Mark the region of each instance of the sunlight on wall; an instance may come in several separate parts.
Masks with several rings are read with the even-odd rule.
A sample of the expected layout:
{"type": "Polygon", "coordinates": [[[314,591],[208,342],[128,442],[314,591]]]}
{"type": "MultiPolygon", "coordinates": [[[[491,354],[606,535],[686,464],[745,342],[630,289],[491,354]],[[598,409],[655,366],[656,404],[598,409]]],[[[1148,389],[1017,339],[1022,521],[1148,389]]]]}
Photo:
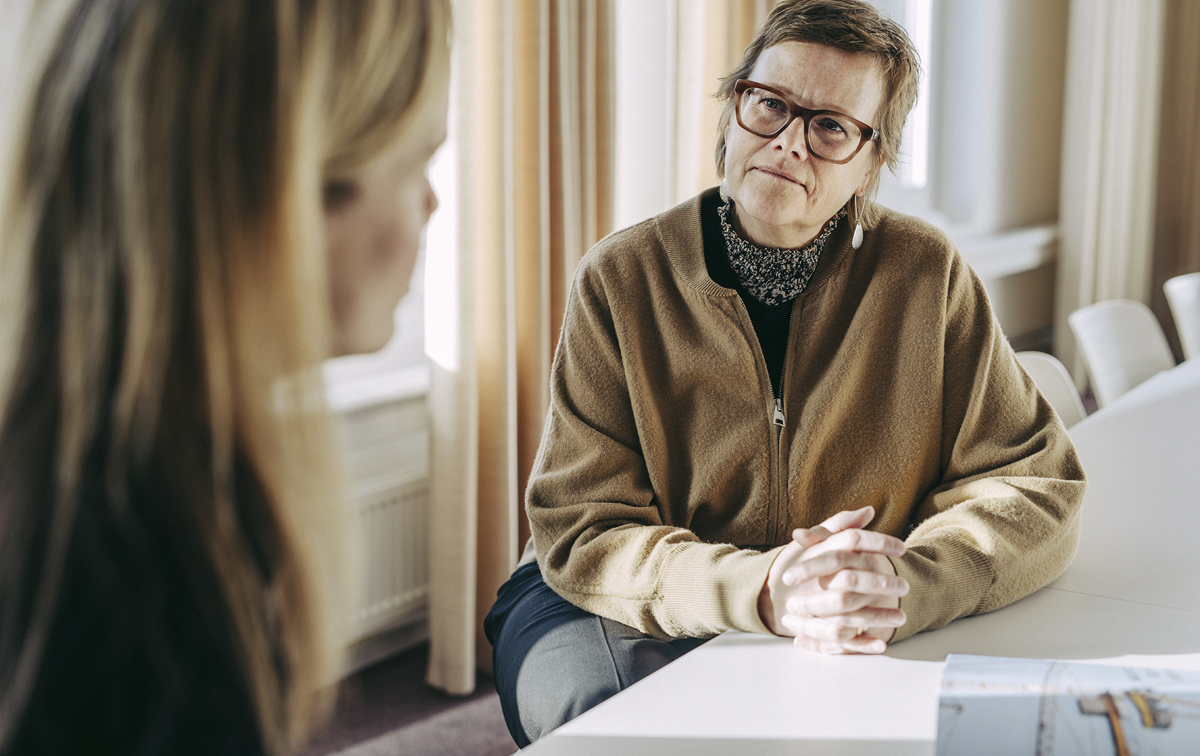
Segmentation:
{"type": "Polygon", "coordinates": [[[910,155],[910,160],[902,177],[909,186],[920,188],[926,187],[928,176],[929,119],[929,72],[932,68],[931,53],[932,0],[907,0],[905,11],[905,27],[919,53],[925,74],[920,79],[917,103],[909,117],[905,130],[904,139],[910,155]]]}
{"type": "Polygon", "coordinates": [[[674,56],[674,3],[667,0],[617,0],[614,7],[615,27],[615,63],[614,228],[624,228],[665,210],[673,204],[674,188],[670,179],[674,171],[674,56]]]}
{"type": "MultiPolygon", "coordinates": [[[[934,71],[932,56],[932,23],[933,15],[932,0],[870,0],[872,4],[885,16],[897,22],[904,28],[916,49],[920,58],[922,69],[917,102],[907,119],[902,133],[901,160],[897,177],[899,191],[907,189],[924,189],[928,184],[930,124],[929,80],[934,71]]],[[[895,189],[880,196],[893,196],[895,189]]],[[[901,205],[913,205],[911,199],[901,205]]]]}
{"type": "Polygon", "coordinates": [[[437,365],[451,373],[459,370],[460,268],[458,224],[459,220],[458,195],[457,106],[458,76],[452,73],[447,140],[435,156],[429,168],[430,181],[440,201],[425,231],[425,353],[437,365]]]}

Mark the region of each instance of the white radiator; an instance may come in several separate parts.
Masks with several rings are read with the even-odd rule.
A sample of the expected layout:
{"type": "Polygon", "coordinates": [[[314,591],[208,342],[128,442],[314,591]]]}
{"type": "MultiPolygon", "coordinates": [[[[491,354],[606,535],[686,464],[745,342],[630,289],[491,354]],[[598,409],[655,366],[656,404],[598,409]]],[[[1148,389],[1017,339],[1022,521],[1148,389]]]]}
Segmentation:
{"type": "Polygon", "coordinates": [[[365,579],[356,616],[352,618],[352,641],[361,641],[404,627],[426,621],[428,596],[428,570],[426,554],[426,510],[429,486],[429,427],[426,397],[424,393],[381,400],[340,411],[347,466],[364,555],[365,579]]]}

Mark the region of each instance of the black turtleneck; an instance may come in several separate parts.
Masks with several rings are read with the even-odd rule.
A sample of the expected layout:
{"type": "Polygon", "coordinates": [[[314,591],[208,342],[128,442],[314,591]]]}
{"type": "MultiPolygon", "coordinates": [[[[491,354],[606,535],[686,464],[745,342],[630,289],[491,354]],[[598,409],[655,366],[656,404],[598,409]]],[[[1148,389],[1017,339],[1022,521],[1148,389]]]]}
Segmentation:
{"type": "Polygon", "coordinates": [[[727,246],[724,239],[717,211],[722,202],[719,193],[715,192],[701,200],[701,213],[704,253],[709,276],[719,285],[736,291],[746,307],[766,363],[774,394],[778,398],[786,350],[791,316],[794,299],[775,305],[764,304],[749,293],[737,278],[729,263],[727,246]]]}

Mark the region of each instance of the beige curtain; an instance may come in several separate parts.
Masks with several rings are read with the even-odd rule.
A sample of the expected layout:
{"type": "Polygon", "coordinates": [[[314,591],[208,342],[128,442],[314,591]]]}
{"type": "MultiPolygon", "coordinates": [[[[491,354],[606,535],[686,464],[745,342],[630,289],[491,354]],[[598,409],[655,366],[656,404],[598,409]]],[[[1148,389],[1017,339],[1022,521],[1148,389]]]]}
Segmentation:
{"type": "Polygon", "coordinates": [[[1200,4],[1192,0],[1167,0],[1163,67],[1163,81],[1153,268],[1151,280],[1151,305],[1163,324],[1176,355],[1181,358],[1182,354],[1172,318],[1161,285],[1171,277],[1200,270],[1200,4]]]}
{"type": "MultiPolygon", "coordinates": [[[[430,660],[427,682],[452,694],[472,691],[477,667],[490,670],[491,649],[482,633],[482,621],[501,584],[511,574],[528,534],[522,499],[546,415],[550,366],[574,269],[585,251],[612,229],[613,0],[456,0],[455,56],[458,183],[457,297],[445,304],[445,316],[457,322],[457,367],[431,365],[432,476],[429,522],[430,566],[430,660]]],[[[718,82],[736,63],[775,0],[676,0],[672,7],[676,25],[674,190],[680,201],[717,182],[713,156],[719,108],[712,96],[718,82]]]]}
{"type": "Polygon", "coordinates": [[[1163,49],[1165,0],[1071,0],[1060,204],[1060,244],[1055,314],[1055,351],[1080,383],[1086,375],[1066,318],[1076,308],[1115,297],[1150,302],[1158,162],[1158,121],[1163,49]]]}
{"type": "Polygon", "coordinates": [[[718,124],[722,106],[713,96],[721,79],[739,63],[745,49],[775,4],[775,0],[675,0],[676,36],[674,199],[678,203],[719,182],[714,158],[718,124]]]}
{"type": "Polygon", "coordinates": [[[458,182],[457,304],[448,301],[446,317],[457,317],[457,370],[431,367],[432,475],[429,520],[430,574],[430,658],[427,683],[457,695],[472,691],[477,667],[490,670],[491,650],[482,633],[482,620],[500,585],[511,573],[528,532],[522,504],[524,486],[535,455],[548,402],[548,374],[569,286],[576,264],[589,247],[611,230],[612,63],[611,59],[611,0],[459,0],[456,4],[455,44],[458,182]]]}

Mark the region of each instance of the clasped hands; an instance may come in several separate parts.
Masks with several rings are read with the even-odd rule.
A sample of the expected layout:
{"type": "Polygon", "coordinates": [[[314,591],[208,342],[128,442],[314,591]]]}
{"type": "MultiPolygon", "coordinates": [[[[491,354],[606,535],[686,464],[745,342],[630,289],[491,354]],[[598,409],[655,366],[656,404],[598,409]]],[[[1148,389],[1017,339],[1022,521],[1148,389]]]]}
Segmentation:
{"type": "Polygon", "coordinates": [[[827,654],[882,653],[898,627],[905,623],[905,613],[900,608],[900,598],[909,592],[909,583],[897,575],[890,558],[905,554],[904,542],[894,536],[862,530],[874,517],[874,508],[870,507],[838,513],[814,528],[794,530],[793,539],[774,560],[758,600],[759,613],[767,627],[777,635],[793,636],[796,646],[827,654]]]}

